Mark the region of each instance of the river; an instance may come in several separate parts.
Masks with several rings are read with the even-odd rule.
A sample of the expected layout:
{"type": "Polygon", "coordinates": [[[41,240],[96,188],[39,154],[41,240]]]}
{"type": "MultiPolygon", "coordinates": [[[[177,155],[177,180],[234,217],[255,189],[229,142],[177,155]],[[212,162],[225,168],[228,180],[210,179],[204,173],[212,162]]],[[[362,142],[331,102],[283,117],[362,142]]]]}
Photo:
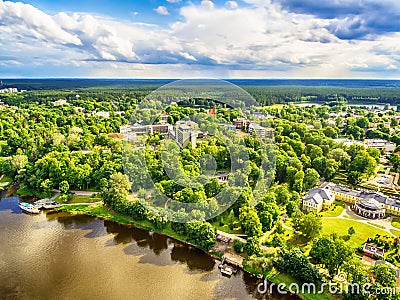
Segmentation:
{"type": "Polygon", "coordinates": [[[143,299],[265,299],[298,299],[288,295],[261,295],[256,291],[259,280],[242,271],[229,278],[221,276],[216,262],[203,252],[162,235],[87,216],[72,216],[66,213],[43,212],[39,215],[29,215],[22,213],[18,207],[18,197],[0,199],[0,299],[143,299]]]}

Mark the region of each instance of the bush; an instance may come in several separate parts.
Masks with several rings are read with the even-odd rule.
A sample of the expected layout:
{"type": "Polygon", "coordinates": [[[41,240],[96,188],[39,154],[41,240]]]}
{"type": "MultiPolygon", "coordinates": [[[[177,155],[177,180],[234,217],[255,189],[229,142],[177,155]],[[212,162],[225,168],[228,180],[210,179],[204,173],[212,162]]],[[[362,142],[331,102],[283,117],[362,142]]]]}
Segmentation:
{"type": "Polygon", "coordinates": [[[233,245],[234,251],[239,254],[243,252],[244,251],[245,243],[244,243],[239,240],[234,240],[233,245]]]}
{"type": "Polygon", "coordinates": [[[244,247],[248,255],[258,255],[261,253],[261,249],[259,243],[259,238],[257,237],[249,237],[246,242],[245,246],[244,247]]]}

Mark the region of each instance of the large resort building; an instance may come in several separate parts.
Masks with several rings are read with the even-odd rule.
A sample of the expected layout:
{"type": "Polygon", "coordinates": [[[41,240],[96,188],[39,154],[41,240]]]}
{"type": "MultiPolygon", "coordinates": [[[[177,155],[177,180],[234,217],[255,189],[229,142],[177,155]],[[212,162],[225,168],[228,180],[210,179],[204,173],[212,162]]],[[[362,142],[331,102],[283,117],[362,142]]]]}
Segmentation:
{"type": "MultiPolygon", "coordinates": [[[[180,147],[184,148],[191,144],[192,148],[196,148],[198,139],[204,138],[207,134],[199,130],[199,126],[197,123],[190,120],[179,120],[174,125],[168,124],[168,115],[167,113],[159,115],[159,122],[154,124],[143,124],[142,120],[132,124],[120,126],[120,134],[122,134],[124,140],[129,141],[136,140],[139,136],[148,134],[159,133],[167,139],[171,139],[177,142],[180,147]]],[[[233,120],[233,124],[222,123],[218,124],[228,130],[244,130],[249,134],[256,134],[258,138],[263,138],[272,139],[274,135],[273,133],[273,129],[265,127],[250,121],[246,118],[238,118],[233,120]]],[[[213,108],[211,114],[215,114],[215,108],[213,108]]]]}
{"type": "Polygon", "coordinates": [[[131,140],[135,140],[138,136],[148,134],[159,133],[166,138],[172,139],[176,141],[181,148],[185,148],[190,142],[193,148],[195,148],[197,143],[197,138],[201,138],[203,134],[199,129],[198,124],[192,121],[188,120],[179,120],[175,125],[171,125],[167,123],[163,122],[158,124],[154,124],[144,125],[137,123],[130,125],[120,126],[120,133],[124,135],[124,139],[129,141],[131,140]]]}
{"type": "Polygon", "coordinates": [[[384,218],[387,212],[396,215],[400,215],[400,201],[389,197],[379,192],[363,190],[353,190],[344,185],[327,182],[319,188],[311,189],[308,194],[303,200],[303,210],[310,211],[320,212],[321,210],[328,209],[336,199],[337,200],[350,204],[354,212],[360,216],[374,219],[377,218],[384,218]],[[334,200],[330,202],[327,191],[331,192],[334,196],[334,200]]]}

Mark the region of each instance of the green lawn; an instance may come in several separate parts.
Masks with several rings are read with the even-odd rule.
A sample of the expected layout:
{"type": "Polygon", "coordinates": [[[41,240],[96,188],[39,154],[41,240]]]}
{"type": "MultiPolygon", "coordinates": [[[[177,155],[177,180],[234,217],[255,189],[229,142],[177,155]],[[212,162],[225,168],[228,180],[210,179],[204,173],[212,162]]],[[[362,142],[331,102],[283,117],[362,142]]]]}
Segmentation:
{"type": "Polygon", "coordinates": [[[324,217],[336,217],[340,215],[343,211],[345,206],[344,203],[337,201],[335,203],[329,210],[321,212],[320,214],[324,217]]]}
{"type": "MultiPolygon", "coordinates": [[[[330,300],[337,299],[336,297],[325,290],[322,294],[318,293],[306,293],[302,294],[301,291],[302,283],[294,278],[287,274],[279,272],[274,268],[268,272],[263,274],[268,280],[276,285],[280,284],[284,284],[285,288],[288,289],[292,284],[296,284],[292,288],[298,286],[300,290],[298,295],[301,299],[308,300],[330,300]]],[[[251,273],[258,273],[252,270],[247,267],[244,268],[251,273]]],[[[319,285],[317,290],[319,290],[319,285]]]]}
{"type": "Polygon", "coordinates": [[[328,234],[336,233],[340,236],[348,234],[348,229],[352,226],[355,230],[355,234],[352,235],[348,243],[353,247],[357,247],[365,243],[368,238],[373,237],[377,234],[384,236],[388,236],[388,233],[376,227],[349,219],[327,218],[322,218],[322,234],[330,235],[328,234]]]}
{"type": "Polygon", "coordinates": [[[400,237],[400,230],[393,229],[389,230],[395,235],[398,237],[400,237]]]}
{"type": "Polygon", "coordinates": [[[4,176],[0,179],[0,183],[7,182],[11,182],[13,179],[12,178],[7,176],[4,176]]]}
{"type": "MultiPolygon", "coordinates": [[[[68,202],[61,201],[59,202],[66,203],[71,203],[69,204],[78,203],[89,203],[94,202],[101,201],[101,198],[99,197],[93,198],[89,196],[75,195],[73,195],[71,200],[67,201],[68,202]]],[[[57,196],[56,201],[59,201],[59,197],[58,198],[57,196]]]]}
{"type": "Polygon", "coordinates": [[[217,217],[215,221],[211,223],[217,230],[220,230],[228,233],[235,234],[243,234],[243,230],[242,232],[240,225],[240,222],[238,218],[234,217],[233,223],[235,224],[232,230],[229,226],[229,220],[228,222],[229,212],[227,211],[217,217]]]}
{"type": "Polygon", "coordinates": [[[400,229],[400,217],[395,217],[393,218],[391,223],[393,227],[400,229]]]}
{"type": "Polygon", "coordinates": [[[376,224],[372,222],[366,222],[372,226],[383,229],[387,228],[386,227],[378,224],[376,224]]]}

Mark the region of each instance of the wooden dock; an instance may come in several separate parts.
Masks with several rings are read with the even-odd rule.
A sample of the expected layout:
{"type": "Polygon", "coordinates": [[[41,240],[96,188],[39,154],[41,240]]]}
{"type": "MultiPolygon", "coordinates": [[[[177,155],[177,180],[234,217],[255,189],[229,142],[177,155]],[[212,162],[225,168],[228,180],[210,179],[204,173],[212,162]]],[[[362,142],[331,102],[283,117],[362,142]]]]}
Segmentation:
{"type": "Polygon", "coordinates": [[[243,268],[243,257],[230,253],[225,253],[222,257],[221,265],[225,263],[233,266],[237,268],[243,268]]]}

